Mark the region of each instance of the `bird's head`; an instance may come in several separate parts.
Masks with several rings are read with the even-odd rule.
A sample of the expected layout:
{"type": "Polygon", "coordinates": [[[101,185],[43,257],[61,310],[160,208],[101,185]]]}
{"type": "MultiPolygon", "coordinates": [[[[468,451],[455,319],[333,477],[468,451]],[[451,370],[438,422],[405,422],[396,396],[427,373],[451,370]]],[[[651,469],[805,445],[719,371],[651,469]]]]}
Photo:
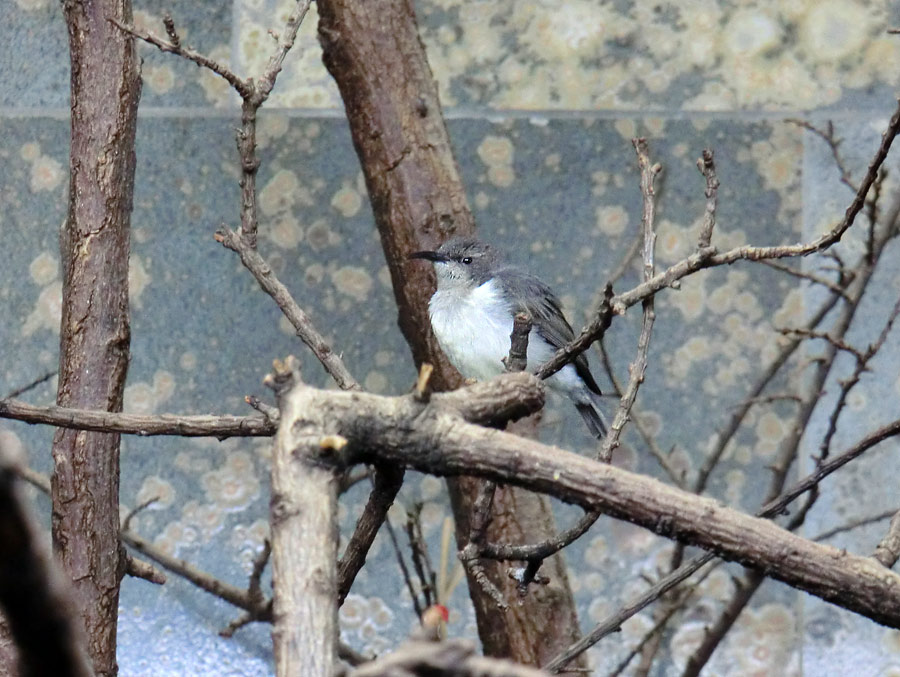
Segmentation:
{"type": "Polygon", "coordinates": [[[434,264],[439,286],[453,286],[476,287],[491,279],[499,261],[498,253],[489,244],[470,238],[454,238],[445,242],[433,251],[421,251],[413,253],[410,258],[429,260],[434,264]]]}

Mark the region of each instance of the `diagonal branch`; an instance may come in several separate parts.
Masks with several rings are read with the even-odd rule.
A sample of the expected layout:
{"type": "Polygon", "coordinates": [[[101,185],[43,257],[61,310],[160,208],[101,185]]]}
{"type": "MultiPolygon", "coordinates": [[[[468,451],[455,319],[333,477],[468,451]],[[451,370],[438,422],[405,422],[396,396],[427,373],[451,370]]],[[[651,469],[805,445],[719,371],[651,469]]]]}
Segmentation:
{"type": "MultiPolygon", "coordinates": [[[[559,449],[495,430],[487,430],[464,422],[433,400],[424,413],[414,397],[388,398],[369,394],[324,391],[304,387],[303,411],[325,412],[330,434],[339,434],[347,440],[345,462],[374,461],[398,463],[440,475],[454,475],[464,472],[538,491],[643,526],[660,535],[711,550],[723,558],[765,570],[767,575],[887,625],[900,627],[900,578],[871,560],[808,541],[763,519],[748,516],[705,497],[698,497],[648,478],[559,449]]],[[[900,420],[883,430],[881,440],[900,431],[900,420]]],[[[781,510],[768,505],[766,511],[775,514],[781,510]]]]}
{"type": "MultiPolygon", "coordinates": [[[[805,256],[822,251],[839,241],[843,235],[853,224],[856,217],[864,206],[868,192],[876,180],[893,142],[900,130],[900,101],[893,114],[883,135],[881,143],[869,165],[868,170],[842,220],[829,231],[809,242],[792,245],[760,246],[743,245],[720,254],[714,247],[705,247],[630,290],[614,297],[611,303],[612,311],[621,315],[630,307],[659,292],[698,270],[730,264],[742,260],[752,261],[805,256]]],[[[558,371],[585,350],[596,340],[601,338],[611,319],[609,312],[602,309],[596,318],[571,342],[562,348],[535,372],[541,378],[547,378],[558,371]]]]}

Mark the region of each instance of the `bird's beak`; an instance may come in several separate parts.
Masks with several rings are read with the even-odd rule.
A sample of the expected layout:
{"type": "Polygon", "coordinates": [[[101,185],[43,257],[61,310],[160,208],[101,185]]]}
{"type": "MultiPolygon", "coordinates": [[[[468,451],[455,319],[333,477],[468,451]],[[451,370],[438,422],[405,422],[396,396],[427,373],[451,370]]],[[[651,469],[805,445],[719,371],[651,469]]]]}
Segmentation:
{"type": "Polygon", "coordinates": [[[435,251],[421,251],[410,254],[409,259],[423,259],[435,262],[446,262],[450,260],[448,257],[435,251]]]}

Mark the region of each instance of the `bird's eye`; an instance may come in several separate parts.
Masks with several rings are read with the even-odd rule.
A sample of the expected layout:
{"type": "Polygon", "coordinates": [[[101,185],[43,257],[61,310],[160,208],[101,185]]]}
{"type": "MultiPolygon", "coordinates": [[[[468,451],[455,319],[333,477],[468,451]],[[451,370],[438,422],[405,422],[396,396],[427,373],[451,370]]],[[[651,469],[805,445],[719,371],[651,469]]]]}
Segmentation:
{"type": "Polygon", "coordinates": [[[470,257],[464,257],[460,260],[463,264],[468,265],[472,263],[472,258],[470,257]]]}

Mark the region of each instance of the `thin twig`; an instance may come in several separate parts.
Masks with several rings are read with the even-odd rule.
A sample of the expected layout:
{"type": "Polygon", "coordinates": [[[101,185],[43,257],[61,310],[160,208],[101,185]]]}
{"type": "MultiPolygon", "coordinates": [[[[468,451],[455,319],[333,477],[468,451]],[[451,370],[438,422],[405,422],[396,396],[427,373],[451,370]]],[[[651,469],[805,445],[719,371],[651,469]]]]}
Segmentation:
{"type": "Polygon", "coordinates": [[[873,515],[867,516],[852,520],[829,529],[813,536],[809,539],[818,542],[825,541],[835,536],[861,527],[866,526],[886,520],[895,515],[897,511],[893,509],[873,515]]]}
{"type": "Polygon", "coordinates": [[[167,41],[149,32],[140,30],[132,25],[123,23],[114,18],[109,18],[111,23],[124,32],[158,48],[162,52],[175,54],[191,61],[197,65],[207,69],[223,78],[242,96],[249,95],[252,90],[252,84],[241,78],[232,71],[215,60],[194,50],[189,47],[183,46],[177,38],[177,34],[173,35],[174,27],[170,32],[170,24],[166,22],[166,29],[170,36],[176,38],[172,41],[167,41]]]}
{"type": "MultiPolygon", "coordinates": [[[[632,408],[631,414],[632,422],[645,444],[647,449],[674,484],[680,488],[684,488],[685,480],[685,471],[674,466],[670,459],[671,451],[667,453],[660,448],[655,439],[649,432],[645,423],[635,404],[632,408]]],[[[614,394],[620,399],[623,395],[623,388],[613,370],[612,362],[606,349],[605,343],[601,341],[599,345],[599,350],[606,373],[613,386],[614,394]]]]}
{"type": "MultiPolygon", "coordinates": [[[[619,439],[635,401],[639,387],[643,382],[648,360],[649,344],[655,319],[654,301],[652,296],[643,300],[642,326],[635,359],[631,365],[629,381],[618,407],[609,430],[598,453],[598,461],[610,462],[614,451],[619,445],[619,439]]],[[[643,200],[642,221],[642,240],[643,280],[647,281],[653,277],[655,270],[655,195],[654,182],[662,168],[657,164],[651,164],[646,138],[632,139],[641,172],[640,189],[643,200]]]]}
{"type": "Polygon", "coordinates": [[[121,531],[121,537],[123,542],[170,571],[187,580],[197,587],[224,600],[237,607],[257,614],[256,620],[271,620],[271,603],[267,601],[261,604],[257,600],[252,599],[248,591],[220,580],[214,576],[202,570],[183,559],[171,556],[147,540],[132,531],[121,531]]]}
{"type": "Polygon", "coordinates": [[[19,397],[46,382],[59,373],[56,369],[52,371],[48,372],[28,383],[15,389],[9,393],[2,399],[6,400],[19,397]]]}
{"type": "Polygon", "coordinates": [[[773,260],[763,260],[761,263],[773,269],[824,287],[835,293],[844,297],[846,296],[845,285],[805,271],[793,268],[789,266],[773,260]]]}
{"type": "Polygon", "coordinates": [[[663,630],[671,618],[679,611],[684,608],[684,606],[696,592],[702,582],[714,571],[716,567],[710,567],[705,570],[693,581],[691,585],[683,589],[678,599],[667,605],[665,611],[654,625],[606,677],[618,677],[628,666],[633,659],[645,646],[651,638],[661,636],[663,630]]]}
{"type": "Polygon", "coordinates": [[[252,395],[247,395],[244,399],[247,404],[252,408],[258,411],[262,414],[276,426],[279,419],[279,409],[264,402],[257,397],[252,395]]]}
{"type": "Polygon", "coordinates": [[[272,552],[271,541],[266,537],[263,542],[263,547],[254,559],[252,563],[252,567],[247,590],[249,599],[258,605],[265,603],[264,596],[261,589],[261,578],[272,552]]]}
{"type": "MultiPolygon", "coordinates": [[[[858,383],[863,372],[867,370],[870,362],[878,353],[886,340],[900,312],[900,298],[898,298],[881,331],[875,342],[869,345],[865,351],[859,351],[854,349],[850,351],[856,358],[856,364],[853,372],[849,378],[842,381],[838,398],[830,416],[827,429],[820,446],[820,458],[827,458],[832,440],[837,430],[838,420],[851,391],[858,383]]],[[[881,255],[879,249],[877,255],[881,255]]]]}
{"type": "Polygon", "coordinates": [[[681,677],[696,677],[700,674],[700,670],[704,667],[721,640],[731,628],[747,604],[766,578],[764,573],[757,571],[749,571],[740,583],[736,587],[735,592],[713,625],[706,628],[704,639],[701,644],[688,658],[681,677]]]}
{"type": "Polygon", "coordinates": [[[130,530],[131,523],[135,516],[152,505],[160,500],[160,496],[153,496],[130,510],[122,521],[121,530],[126,531],[130,530]]]}
{"type": "Polygon", "coordinates": [[[470,519],[468,542],[459,552],[458,556],[463,565],[472,577],[500,608],[505,610],[508,606],[501,592],[488,577],[484,568],[480,561],[486,541],[486,531],[490,521],[490,514],[497,485],[491,481],[486,481],[481,486],[477,497],[474,503],[470,519]]]}
{"type": "Polygon", "coordinates": [[[410,552],[413,565],[420,582],[420,587],[424,600],[423,606],[427,608],[436,603],[436,577],[427,554],[427,546],[422,535],[420,518],[422,505],[419,503],[407,512],[406,532],[410,548],[410,552]]]}
{"type": "Polygon", "coordinates": [[[707,553],[694,558],[652,586],[638,597],[628,603],[599,623],[589,633],[557,655],[542,668],[548,672],[556,673],[561,671],[567,663],[611,633],[619,631],[622,624],[662,596],[715,558],[713,554],[707,553]]]}
{"type": "MultiPolygon", "coordinates": [[[[726,425],[717,436],[713,447],[704,460],[691,487],[692,491],[699,494],[705,490],[708,479],[749,412],[755,400],[775,377],[802,343],[801,338],[795,338],[787,343],[763,371],[751,387],[747,397],[729,419],[726,425]]],[[[819,325],[837,303],[840,297],[832,294],[821,306],[805,326],[810,329],[819,325]]]]}
{"type": "Polygon", "coordinates": [[[417,617],[421,619],[424,609],[418,598],[418,592],[411,576],[398,540],[389,519],[385,520],[384,525],[393,545],[396,557],[405,583],[410,594],[411,600],[417,617]]]}
{"type": "Polygon", "coordinates": [[[823,140],[829,148],[832,154],[835,164],[839,171],[840,175],[840,181],[851,190],[855,192],[859,189],[852,181],[852,176],[840,152],[840,145],[842,140],[836,137],[834,133],[834,124],[829,120],[826,124],[825,129],[818,128],[806,120],[790,118],[785,121],[794,124],[809,131],[823,140]]]}
{"type": "Polygon", "coordinates": [[[254,276],[264,291],[270,295],[293,326],[297,335],[313,352],[327,371],[342,389],[358,390],[362,388],[348,370],[339,356],[316,328],[309,317],[294,300],[287,288],[276,276],[268,264],[253,246],[248,245],[240,235],[223,226],[216,232],[216,239],[223,245],[239,254],[242,262],[254,276]]]}
{"type": "Polygon", "coordinates": [[[364,565],[369,551],[382,524],[386,521],[388,512],[403,484],[404,468],[381,466],[375,469],[372,482],[373,487],[351,537],[338,564],[338,605],[342,604],[350,590],[357,575],[364,565]]]}
{"type": "Polygon", "coordinates": [[[698,248],[703,249],[710,246],[713,231],[715,226],[719,183],[716,172],[713,149],[704,149],[701,156],[696,163],[699,170],[706,180],[705,195],[707,199],[703,222],[698,242],[698,248]]]}
{"type": "Polygon", "coordinates": [[[202,415],[197,416],[168,414],[142,415],[60,407],[53,405],[41,407],[16,400],[0,400],[0,418],[18,420],[33,424],[46,424],[58,427],[105,432],[113,432],[143,436],[214,437],[220,439],[232,437],[273,436],[278,424],[261,416],[202,415]]]}
{"type": "Polygon", "coordinates": [[[207,57],[181,45],[170,16],[164,22],[170,41],[163,40],[151,34],[112,20],[120,29],[155,46],[163,51],[177,54],[220,75],[227,80],[242,98],[242,125],[237,134],[237,144],[241,161],[241,226],[238,234],[223,226],[215,233],[216,240],[237,253],[265,291],[271,296],[294,327],[299,338],[305,342],[342,389],[359,389],[359,385],[350,374],[339,357],[316,329],[307,315],[293,299],[287,289],[277,278],[271,268],[256,250],[258,228],[256,177],[260,162],[256,152],[256,115],[261,105],[266,101],[282,68],[284,59],[294,43],[300,26],[309,8],[311,0],[298,0],[290,12],[275,49],[262,74],[257,78],[242,79],[227,68],[207,57]]]}
{"type": "Polygon", "coordinates": [[[830,344],[837,349],[849,353],[859,361],[863,361],[863,353],[855,347],[849,344],[843,339],[835,336],[828,332],[807,329],[805,328],[780,328],[776,331],[786,336],[795,336],[806,339],[822,340],[830,344]]]}
{"type": "Polygon", "coordinates": [[[796,483],[776,499],[766,504],[760,512],[761,516],[773,516],[782,513],[786,507],[798,497],[819,484],[824,479],[848,463],[882,442],[900,434],[900,418],[870,433],[840,454],[819,465],[815,471],[796,483]]]}
{"type": "Polygon", "coordinates": [[[481,546],[480,553],[485,558],[508,561],[541,561],[558,552],[582,536],[599,518],[602,513],[595,511],[587,511],[575,525],[553,537],[539,543],[520,545],[505,544],[486,542],[481,546]]]}
{"type": "MultiPolygon", "coordinates": [[[[806,338],[825,338],[827,343],[824,355],[816,362],[815,373],[786,436],[782,441],[774,463],[766,503],[778,497],[784,489],[788,471],[798,456],[801,440],[820,399],[820,394],[833,367],[839,351],[848,351],[856,357],[860,372],[867,360],[858,350],[848,345],[845,338],[859,304],[874,270],[874,262],[869,266],[864,259],[858,267],[859,273],[847,297],[848,301],[842,306],[839,317],[830,333],[805,330],[798,334],[806,338]]],[[[739,585],[717,620],[706,633],[702,642],[688,660],[682,677],[697,677],[743,609],[749,602],[765,578],[761,573],[751,571],[744,575],[743,585],[739,585]]],[[[806,515],[819,496],[818,484],[810,492],[801,508],[793,516],[787,528],[793,530],[802,525],[806,515]]],[[[835,425],[846,397],[853,385],[845,383],[842,394],[832,413],[832,425],[835,425]]],[[[819,462],[828,456],[828,448],[826,444],[819,462]]],[[[893,320],[889,319],[888,329],[893,320]]]]}

